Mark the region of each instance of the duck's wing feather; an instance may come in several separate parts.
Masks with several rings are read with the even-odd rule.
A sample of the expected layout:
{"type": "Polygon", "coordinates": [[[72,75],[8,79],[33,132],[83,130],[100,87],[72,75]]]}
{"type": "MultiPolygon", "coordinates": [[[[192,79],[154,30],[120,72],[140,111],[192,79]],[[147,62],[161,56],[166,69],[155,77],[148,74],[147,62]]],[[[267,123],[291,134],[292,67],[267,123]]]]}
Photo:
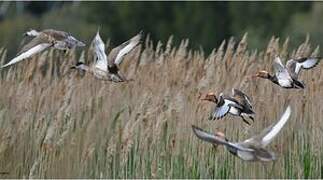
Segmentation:
{"type": "Polygon", "coordinates": [[[243,104],[243,105],[248,107],[248,108],[252,109],[252,104],[250,99],[249,96],[248,96],[244,93],[241,91],[237,89],[233,88],[232,91],[232,95],[234,99],[239,99],[237,100],[243,104]]]}
{"type": "Polygon", "coordinates": [[[288,60],[286,66],[289,71],[296,77],[298,77],[299,74],[301,69],[309,69],[313,68],[317,65],[319,64],[321,58],[319,57],[304,57],[306,58],[292,59],[288,60]]]}
{"type": "Polygon", "coordinates": [[[235,100],[226,98],[223,97],[222,92],[219,97],[219,101],[216,106],[212,114],[212,119],[219,119],[223,117],[228,113],[229,113],[231,107],[239,106],[235,100]]]}
{"type": "Polygon", "coordinates": [[[42,33],[41,32],[38,36],[34,37],[31,41],[24,45],[18,53],[17,55],[19,56],[21,54],[40,44],[49,44],[51,43],[48,39],[47,35],[46,35],[42,33]]]}
{"type": "Polygon", "coordinates": [[[200,128],[193,125],[192,124],[192,128],[194,133],[198,138],[202,140],[213,144],[222,145],[228,146],[235,149],[243,151],[248,151],[252,152],[254,150],[247,148],[243,147],[240,145],[235,143],[229,142],[222,138],[220,138],[212,134],[207,132],[200,128]]]}
{"type": "Polygon", "coordinates": [[[212,114],[212,119],[219,119],[223,117],[229,112],[230,108],[231,107],[227,105],[229,104],[225,102],[223,97],[221,95],[219,98],[219,101],[216,106],[212,114]]]}
{"type": "Polygon", "coordinates": [[[280,57],[277,56],[274,61],[273,66],[275,73],[276,78],[277,76],[278,82],[278,83],[284,86],[288,86],[290,83],[291,81],[292,83],[292,78],[288,71],[284,66],[281,61],[280,57]]]}
{"type": "Polygon", "coordinates": [[[262,146],[263,147],[267,146],[277,135],[289,119],[291,112],[291,110],[290,106],[288,106],[278,122],[265,129],[259,134],[248,139],[243,142],[243,143],[247,143],[258,144],[262,146]]]}
{"type": "Polygon", "coordinates": [[[69,34],[69,33],[62,31],[60,31],[52,29],[46,29],[41,32],[45,34],[46,34],[52,37],[56,40],[58,41],[62,41],[68,38],[69,34]]]}
{"type": "Polygon", "coordinates": [[[92,42],[94,48],[95,58],[95,67],[103,71],[108,71],[108,66],[107,57],[105,53],[105,45],[102,40],[99,34],[99,30],[92,42]]]}
{"type": "Polygon", "coordinates": [[[51,46],[53,45],[49,43],[40,43],[42,44],[38,44],[32,47],[28,50],[21,53],[16,57],[14,58],[6,64],[1,67],[2,68],[12,65],[21,61],[32,56],[33,55],[42,51],[51,46]]]}
{"type": "Polygon", "coordinates": [[[277,77],[281,76],[279,77],[283,77],[285,78],[289,76],[288,72],[284,66],[281,61],[281,58],[277,56],[274,61],[273,64],[273,68],[275,72],[275,74],[277,77]]]}
{"type": "Polygon", "coordinates": [[[141,32],[129,40],[125,42],[111,50],[108,57],[109,61],[109,64],[114,64],[119,65],[121,64],[123,60],[125,55],[126,55],[131,51],[140,43],[142,36],[142,32],[141,32]]]}

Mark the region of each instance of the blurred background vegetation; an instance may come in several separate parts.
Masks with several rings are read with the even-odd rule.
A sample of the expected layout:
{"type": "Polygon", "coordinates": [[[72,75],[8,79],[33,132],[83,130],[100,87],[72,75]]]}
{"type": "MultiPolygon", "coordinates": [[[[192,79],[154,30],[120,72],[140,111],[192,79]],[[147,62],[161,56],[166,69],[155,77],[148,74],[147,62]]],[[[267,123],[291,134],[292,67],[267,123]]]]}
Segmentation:
{"type": "Polygon", "coordinates": [[[201,48],[208,52],[219,45],[223,40],[227,40],[232,36],[240,39],[244,33],[248,31],[248,43],[250,48],[257,49],[262,49],[272,36],[278,36],[282,38],[290,37],[292,47],[298,44],[305,39],[306,35],[309,34],[313,44],[322,44],[323,27],[320,24],[320,20],[323,15],[323,3],[319,2],[86,2],[72,1],[68,2],[52,1],[54,2],[39,1],[13,2],[7,1],[5,2],[0,2],[0,45],[8,48],[9,56],[13,56],[18,50],[23,33],[31,28],[41,30],[47,28],[53,28],[70,32],[79,39],[86,42],[90,42],[99,26],[101,34],[105,39],[110,38],[113,45],[119,44],[138,32],[142,30],[149,34],[156,44],[158,39],[164,42],[168,39],[170,35],[174,35],[175,44],[184,38],[189,38],[191,47],[197,49],[201,48]]]}

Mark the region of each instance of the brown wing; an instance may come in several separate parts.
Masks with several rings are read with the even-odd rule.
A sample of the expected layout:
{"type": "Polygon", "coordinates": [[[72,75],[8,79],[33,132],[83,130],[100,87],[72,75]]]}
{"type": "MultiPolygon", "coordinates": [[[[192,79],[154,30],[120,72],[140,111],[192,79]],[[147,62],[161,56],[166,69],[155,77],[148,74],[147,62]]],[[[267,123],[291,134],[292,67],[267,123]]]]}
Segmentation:
{"type": "Polygon", "coordinates": [[[37,36],[30,41],[30,42],[23,46],[17,55],[19,55],[38,45],[44,43],[50,43],[49,38],[48,40],[48,36],[44,35],[46,34],[40,33],[41,34],[37,36]]]}
{"type": "Polygon", "coordinates": [[[115,63],[114,61],[121,49],[125,47],[128,43],[128,41],[116,47],[111,50],[108,56],[108,65],[110,65],[110,66],[115,64],[115,63]]]}
{"type": "Polygon", "coordinates": [[[122,61],[125,55],[126,55],[131,51],[140,43],[142,36],[142,31],[135,36],[129,40],[125,42],[111,50],[111,51],[108,56],[108,64],[111,65],[115,64],[117,65],[121,64],[122,61]]]}
{"type": "Polygon", "coordinates": [[[232,89],[232,94],[233,98],[237,100],[238,102],[244,106],[249,107],[247,108],[252,109],[252,106],[250,98],[244,93],[241,91],[237,89],[232,88],[234,89],[232,89]]]}
{"type": "Polygon", "coordinates": [[[42,32],[54,38],[55,40],[60,41],[65,40],[68,36],[69,34],[63,31],[59,31],[51,29],[47,29],[43,31],[42,32]]]}

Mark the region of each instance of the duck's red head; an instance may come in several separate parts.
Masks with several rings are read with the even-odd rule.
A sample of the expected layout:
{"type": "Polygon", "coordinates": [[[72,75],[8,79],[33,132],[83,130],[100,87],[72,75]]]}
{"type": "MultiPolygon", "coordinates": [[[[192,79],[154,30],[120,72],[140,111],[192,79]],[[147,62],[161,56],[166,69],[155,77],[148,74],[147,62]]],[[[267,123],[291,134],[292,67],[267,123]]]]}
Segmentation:
{"type": "Polygon", "coordinates": [[[218,100],[215,94],[216,93],[211,92],[209,94],[208,92],[205,96],[201,96],[203,97],[199,99],[209,101],[216,103],[218,102],[218,100]]]}
{"type": "Polygon", "coordinates": [[[257,72],[256,74],[251,77],[257,78],[256,77],[267,79],[271,78],[270,77],[270,76],[269,72],[268,72],[264,70],[257,72]]]}

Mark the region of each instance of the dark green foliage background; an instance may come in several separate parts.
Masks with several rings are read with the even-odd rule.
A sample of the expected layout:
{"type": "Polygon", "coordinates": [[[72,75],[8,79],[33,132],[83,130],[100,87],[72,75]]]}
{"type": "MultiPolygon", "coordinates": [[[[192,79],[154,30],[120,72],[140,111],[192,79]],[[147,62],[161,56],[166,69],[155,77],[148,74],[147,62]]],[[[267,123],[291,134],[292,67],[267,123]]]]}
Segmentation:
{"type": "Polygon", "coordinates": [[[250,33],[248,39],[249,47],[258,49],[263,48],[271,36],[275,35],[284,38],[288,36],[292,38],[291,44],[299,44],[308,33],[315,38],[315,43],[320,43],[320,39],[322,33],[316,20],[323,8],[321,2],[60,2],[10,2],[7,12],[0,17],[0,45],[9,48],[9,55],[15,54],[22,38],[21,34],[30,28],[40,29],[49,28],[54,28],[71,32],[77,37],[86,42],[90,42],[99,26],[103,37],[112,39],[112,44],[117,44],[122,42],[136,33],[142,30],[150,34],[155,41],[160,40],[164,42],[168,39],[170,35],[174,35],[176,44],[183,38],[189,38],[191,47],[197,49],[202,48],[208,52],[219,45],[223,40],[227,40],[232,36],[239,38],[246,32],[250,33]]]}

